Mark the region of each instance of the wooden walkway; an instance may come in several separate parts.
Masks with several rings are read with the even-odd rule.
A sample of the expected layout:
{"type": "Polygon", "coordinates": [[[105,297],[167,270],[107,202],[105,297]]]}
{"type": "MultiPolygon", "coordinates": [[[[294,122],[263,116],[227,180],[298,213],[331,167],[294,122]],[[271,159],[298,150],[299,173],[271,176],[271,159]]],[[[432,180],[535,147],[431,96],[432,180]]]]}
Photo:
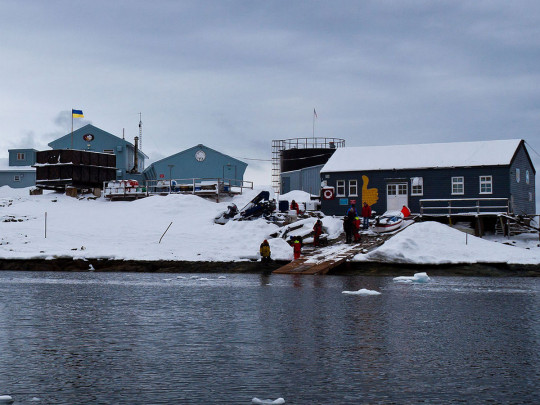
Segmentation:
{"type": "Polygon", "coordinates": [[[341,242],[331,246],[309,251],[299,259],[293,261],[273,271],[273,274],[292,274],[313,275],[324,274],[360,253],[366,253],[373,248],[382,244],[389,237],[380,235],[369,236],[363,235],[361,243],[347,244],[341,242]]]}

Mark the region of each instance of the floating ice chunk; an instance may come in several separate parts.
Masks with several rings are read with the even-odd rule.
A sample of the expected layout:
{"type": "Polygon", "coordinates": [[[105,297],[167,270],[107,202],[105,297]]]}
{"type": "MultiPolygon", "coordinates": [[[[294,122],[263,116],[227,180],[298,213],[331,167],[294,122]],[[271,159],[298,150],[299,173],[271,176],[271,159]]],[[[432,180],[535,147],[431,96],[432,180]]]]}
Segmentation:
{"type": "Polygon", "coordinates": [[[286,401],[282,398],[279,398],[275,400],[267,399],[262,400],[255,397],[252,400],[252,404],[267,405],[278,405],[286,403],[284,402],[286,401]]]}
{"type": "Polygon", "coordinates": [[[226,279],[226,276],[219,276],[218,279],[226,279]]]}
{"type": "Polygon", "coordinates": [[[380,295],[381,293],[377,291],[365,289],[361,289],[357,291],[342,291],[343,294],[356,295],[380,295]]]}
{"type": "Polygon", "coordinates": [[[393,280],[397,282],[410,283],[426,283],[430,281],[431,280],[427,273],[423,272],[421,273],[415,273],[413,277],[407,276],[401,276],[393,278],[393,280]]]}
{"type": "Polygon", "coordinates": [[[178,276],[175,278],[180,279],[185,279],[185,277],[183,276],[178,276]]]}
{"type": "Polygon", "coordinates": [[[90,271],[94,271],[95,269],[92,264],[89,264],[89,266],[88,270],[90,271]]]}
{"type": "Polygon", "coordinates": [[[171,281],[174,279],[170,278],[167,278],[163,279],[163,281],[171,281]]]}
{"type": "Polygon", "coordinates": [[[211,279],[204,277],[199,278],[200,281],[208,281],[211,279]]]}
{"type": "Polygon", "coordinates": [[[11,396],[7,395],[0,395],[0,404],[12,404],[14,402],[11,396]]]}

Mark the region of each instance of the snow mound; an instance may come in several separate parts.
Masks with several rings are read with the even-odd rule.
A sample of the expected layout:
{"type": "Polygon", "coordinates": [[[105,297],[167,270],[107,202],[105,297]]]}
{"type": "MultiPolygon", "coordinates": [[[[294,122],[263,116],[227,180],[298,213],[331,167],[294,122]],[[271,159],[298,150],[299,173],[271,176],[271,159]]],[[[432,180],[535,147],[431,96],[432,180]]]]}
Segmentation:
{"type": "Polygon", "coordinates": [[[282,398],[279,398],[275,400],[267,399],[262,400],[255,397],[255,398],[252,399],[252,404],[267,405],[267,404],[278,405],[286,403],[284,402],[286,401],[282,398]]]}
{"type": "Polygon", "coordinates": [[[381,293],[377,291],[365,289],[361,289],[357,291],[342,291],[343,294],[356,295],[380,295],[381,293]]]}
{"type": "Polygon", "coordinates": [[[299,203],[301,202],[304,203],[311,200],[311,195],[308,193],[303,191],[297,190],[293,190],[288,193],[280,195],[279,198],[280,201],[290,201],[294,200],[299,203]]]}
{"type": "Polygon", "coordinates": [[[414,276],[401,276],[393,278],[393,280],[397,282],[410,283],[426,283],[430,281],[431,280],[427,273],[423,272],[421,273],[415,273],[414,276]]]}
{"type": "Polygon", "coordinates": [[[526,249],[518,247],[505,245],[469,235],[452,228],[446,225],[435,222],[414,223],[387,241],[380,247],[366,254],[359,254],[354,257],[353,261],[361,261],[391,263],[426,264],[436,265],[442,264],[487,263],[536,264],[540,262],[540,249],[526,249]]]}

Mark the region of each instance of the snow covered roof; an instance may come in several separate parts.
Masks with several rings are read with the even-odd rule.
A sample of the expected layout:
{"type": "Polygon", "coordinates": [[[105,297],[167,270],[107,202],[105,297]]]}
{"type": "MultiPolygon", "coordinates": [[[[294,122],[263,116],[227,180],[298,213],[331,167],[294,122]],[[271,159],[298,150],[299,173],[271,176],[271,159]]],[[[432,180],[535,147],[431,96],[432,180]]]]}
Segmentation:
{"type": "Polygon", "coordinates": [[[460,167],[476,166],[509,165],[521,141],[519,138],[509,140],[501,140],[466,142],[400,145],[351,147],[338,148],[321,170],[321,172],[334,172],[402,169],[460,167]]]}

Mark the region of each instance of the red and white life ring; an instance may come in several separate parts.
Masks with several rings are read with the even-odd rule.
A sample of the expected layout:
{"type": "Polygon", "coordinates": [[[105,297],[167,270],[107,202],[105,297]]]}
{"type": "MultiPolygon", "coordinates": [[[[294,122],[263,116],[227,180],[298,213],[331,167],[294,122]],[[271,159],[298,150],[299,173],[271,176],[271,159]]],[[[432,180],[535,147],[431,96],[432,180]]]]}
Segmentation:
{"type": "Polygon", "coordinates": [[[323,198],[326,200],[330,200],[334,199],[334,189],[332,188],[325,188],[327,189],[323,189],[323,198]]]}

